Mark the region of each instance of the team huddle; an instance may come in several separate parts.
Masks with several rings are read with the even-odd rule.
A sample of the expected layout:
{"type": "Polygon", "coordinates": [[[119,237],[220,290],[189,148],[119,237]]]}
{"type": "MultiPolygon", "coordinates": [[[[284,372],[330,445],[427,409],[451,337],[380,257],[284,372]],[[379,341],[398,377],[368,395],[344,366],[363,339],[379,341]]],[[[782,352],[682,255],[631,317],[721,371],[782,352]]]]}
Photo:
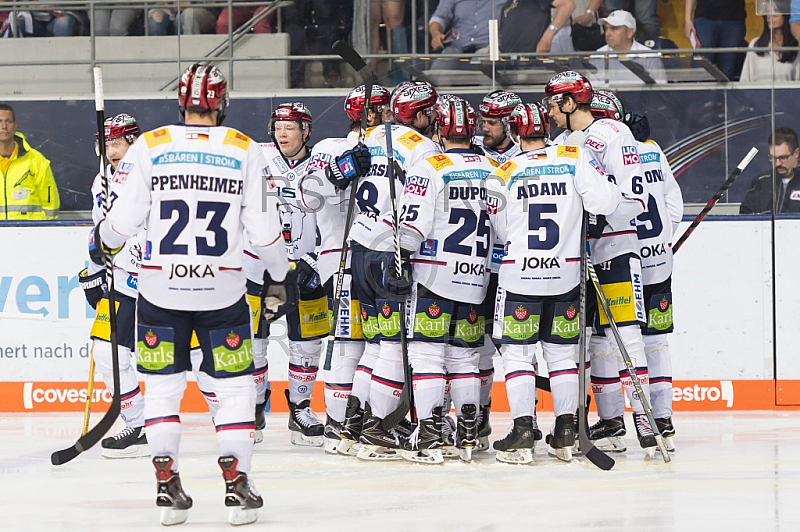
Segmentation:
{"type": "Polygon", "coordinates": [[[180,407],[188,370],[193,370],[216,429],[231,524],[253,523],[263,502],[250,477],[254,444],[262,441],[269,390],[267,353],[272,322],[285,316],[289,356],[287,400],[291,443],[366,460],[399,460],[435,464],[450,458],[471,462],[473,453],[489,450],[493,356],[501,356],[513,426],[491,445],[499,462],[531,464],[535,446],[544,436],[536,417],[537,381],[552,394],[555,422],[544,437],[550,455],[567,462],[582,449],[575,443],[580,395],[578,363],[581,318],[585,319],[592,392],[600,419],[587,432],[600,450],[624,452],[626,391],[639,444],[652,457],[658,432],[673,451],[671,367],[666,334],[672,331],[672,236],[684,212],[680,189],[642,114],[626,113],[614,92],[596,89],[578,72],[564,72],[550,79],[542,102],[525,103],[515,94],[497,89],[483,98],[477,113],[464,98],[440,94],[427,82],[403,82],[392,92],[378,85],[351,90],[344,107],[351,126],[347,135],[310,144],[313,119],[307,106],[299,102],[277,105],[269,119],[270,142],[260,144],[222,123],[228,99],[226,80],[216,68],[192,65],[180,79],[179,104],[185,122],[142,133],[134,117],[121,114],[105,121],[109,210],[103,218],[99,174],[93,185],[94,207],[89,269],[81,272],[81,284],[98,315],[91,332],[95,362],[108,389],[113,384],[104,255],[113,254],[123,431],[102,441],[103,454],[109,458],[153,455],[163,524],[183,523],[192,505],[179,477],[180,407]],[[587,246],[598,280],[657,426],[651,426],[594,289],[581,302],[582,261],[587,246]],[[311,395],[322,361],[325,371],[325,423],[311,410],[311,395]],[[146,396],[139,390],[133,358],[146,383],[146,396]],[[536,354],[539,345],[549,381],[540,374],[536,354]],[[564,132],[551,140],[551,121],[564,132]]]}

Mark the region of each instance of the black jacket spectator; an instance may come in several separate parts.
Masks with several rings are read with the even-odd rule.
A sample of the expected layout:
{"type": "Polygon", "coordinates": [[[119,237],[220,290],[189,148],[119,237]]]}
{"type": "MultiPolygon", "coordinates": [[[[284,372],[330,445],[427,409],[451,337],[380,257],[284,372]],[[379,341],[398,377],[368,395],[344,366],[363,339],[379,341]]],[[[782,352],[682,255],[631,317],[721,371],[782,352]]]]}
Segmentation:
{"type": "Polygon", "coordinates": [[[795,169],[793,176],[785,186],[783,180],[776,176],[778,182],[774,191],[772,173],[761,175],[754,179],[748,192],[740,207],[740,214],[759,214],[771,212],[773,207],[773,193],[777,197],[779,208],[775,213],[800,213],[800,173],[795,169]]]}

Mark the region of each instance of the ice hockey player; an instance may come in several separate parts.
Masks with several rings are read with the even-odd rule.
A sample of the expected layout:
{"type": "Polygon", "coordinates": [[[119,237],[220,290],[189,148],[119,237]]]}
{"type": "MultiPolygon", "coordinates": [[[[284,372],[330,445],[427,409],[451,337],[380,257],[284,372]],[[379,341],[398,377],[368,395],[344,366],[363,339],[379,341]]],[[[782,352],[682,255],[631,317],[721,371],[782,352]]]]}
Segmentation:
{"type": "MultiPolygon", "coordinates": [[[[634,366],[645,395],[649,401],[649,383],[646,359],[640,325],[646,321],[639,247],[634,218],[643,212],[648,200],[647,187],[635,140],[627,126],[620,122],[607,119],[595,119],[590,112],[593,90],[589,80],[577,72],[567,71],[553,77],[545,87],[545,102],[550,108],[550,115],[558,126],[565,129],[561,139],[576,132],[583,138],[582,145],[608,179],[616,184],[626,197],[637,200],[640,205],[638,212],[631,212],[626,208],[607,216],[590,216],[588,225],[591,259],[610,305],[624,344],[634,366]]],[[[609,320],[599,309],[594,321],[598,334],[593,334],[588,347],[594,359],[599,355],[613,357],[621,370],[625,368],[618,345],[612,338],[603,336],[609,320]],[[599,352],[607,346],[608,355],[599,352]]],[[[651,457],[654,453],[656,441],[640,400],[632,403],[634,421],[640,445],[651,457]]],[[[621,418],[613,420],[601,420],[589,436],[616,435],[625,428],[621,418]]],[[[602,386],[593,381],[593,392],[602,393],[602,386]]],[[[596,371],[592,363],[593,378],[596,371]]],[[[620,385],[615,381],[611,386],[620,385]]]]}
{"type": "MultiPolygon", "coordinates": [[[[389,255],[393,255],[392,206],[387,170],[386,127],[378,127],[368,131],[365,143],[371,154],[370,172],[359,181],[357,195],[359,212],[355,219],[351,231],[352,263],[353,277],[356,282],[356,295],[361,305],[362,325],[367,342],[361,365],[365,365],[378,354],[373,367],[364,369],[372,375],[368,403],[353,391],[365,410],[361,439],[362,445],[358,455],[361,459],[400,459],[401,440],[394,430],[386,431],[381,426],[382,419],[399,406],[404,380],[404,371],[399,340],[401,319],[399,303],[388,294],[376,291],[383,278],[382,261],[389,255]]],[[[394,173],[398,195],[402,189],[404,175],[413,166],[438,152],[436,145],[424,135],[431,129],[437,94],[433,86],[425,82],[410,82],[397,86],[390,101],[391,112],[398,123],[391,126],[391,140],[395,163],[394,173]]],[[[410,278],[405,282],[410,286],[410,278]]]]}
{"type": "Polygon", "coordinates": [[[170,525],[185,521],[193,501],[183,490],[178,471],[178,451],[181,433],[179,412],[190,362],[190,340],[194,329],[204,356],[200,370],[210,375],[220,406],[214,419],[221,456],[218,461],[226,484],[225,505],[230,507],[229,523],[244,524],[255,521],[263,501],[248,476],[252,463],[255,397],[250,312],[245,296],[245,277],[242,271],[243,226],[253,248],[276,282],[283,282],[290,269],[281,235],[276,197],[262,197],[262,186],[274,185],[261,171],[267,165],[260,148],[245,135],[233,129],[221,126],[228,98],[226,80],[217,68],[194,64],[182,74],[179,84],[179,106],[185,125],[166,126],[143,134],[123,158],[110,186],[115,198],[106,218],[97,223],[89,251],[95,264],[102,261],[104,253],[117,253],[128,239],[147,228],[138,285],[137,316],[137,368],[146,375],[145,424],[156,470],[157,488],[156,506],[162,507],[161,524],[170,525]]]}
{"type": "MultiPolygon", "coordinates": [[[[312,255],[316,242],[315,212],[297,206],[297,183],[308,171],[311,149],[308,145],[312,127],[312,115],[303,102],[282,103],[272,111],[269,124],[269,132],[274,142],[261,144],[275,188],[269,192],[277,195],[281,206],[281,220],[284,240],[288,256],[295,264],[298,273],[312,271],[315,260],[312,255]]],[[[322,341],[328,332],[327,297],[318,275],[304,275],[298,303],[285,309],[288,334],[289,359],[287,399],[290,413],[288,424],[293,445],[322,446],[324,426],[310,407],[312,391],[317,378],[322,341]]],[[[257,430],[262,430],[266,423],[264,410],[271,391],[267,389],[268,375],[267,353],[269,326],[265,320],[260,320],[256,328],[254,354],[258,379],[257,402],[257,430]]],[[[248,298],[253,312],[257,311],[264,286],[270,286],[269,280],[264,280],[265,266],[249,248],[245,247],[245,271],[248,281],[248,298]]]]}
{"type": "MultiPolygon", "coordinates": [[[[332,307],[349,202],[350,181],[369,172],[369,150],[363,146],[357,146],[365,104],[365,86],[361,85],[352,90],[345,99],[344,110],[350,121],[350,131],[346,138],[330,138],[321,141],[314,146],[308,166],[308,174],[302,178],[298,186],[300,207],[316,214],[318,238],[315,250],[308,254],[313,261],[299,263],[298,282],[301,286],[306,278],[317,272],[326,291],[331,314],[337,310],[332,307]]],[[[358,300],[353,294],[353,283],[348,257],[335,333],[335,349],[331,362],[331,370],[326,374],[325,387],[326,420],[324,434],[324,450],[329,453],[355,454],[363,416],[363,410],[357,396],[367,398],[375,353],[370,361],[362,360],[365,342],[361,322],[361,312],[358,300]],[[348,430],[344,430],[346,415],[350,422],[348,430]],[[358,388],[357,394],[351,398],[351,391],[358,388]]],[[[391,95],[384,87],[373,85],[367,119],[367,127],[379,126],[391,95]]]]}
{"type": "MultiPolygon", "coordinates": [[[[649,197],[646,210],[637,217],[637,232],[642,263],[643,291],[647,322],[641,326],[650,377],[650,393],[654,418],[668,450],[674,450],[672,416],[672,373],[667,334],[673,331],[671,282],[672,270],[672,237],[680,222],[683,214],[683,201],[680,189],[662,150],[655,141],[637,137],[637,149],[642,165],[649,192],[649,197]]],[[[598,408],[601,419],[618,419],[623,417],[624,409],[620,386],[602,386],[615,378],[618,369],[611,357],[599,357],[592,364],[594,378],[602,388],[602,394],[617,395],[614,401],[598,400],[598,408]]],[[[596,90],[592,102],[592,114],[597,118],[605,118],[620,121],[635,115],[624,111],[621,101],[611,90],[596,90]]],[[[630,387],[625,387],[630,401],[634,390],[630,387]]]]}
{"type": "Polygon", "coordinates": [[[503,164],[521,152],[519,145],[512,139],[509,133],[509,117],[516,106],[523,102],[517,94],[501,90],[495,90],[485,96],[479,106],[481,136],[474,139],[475,144],[481,147],[485,155],[499,164],[503,164]]]}
{"type": "MultiPolygon", "coordinates": [[[[437,128],[443,153],[431,156],[409,168],[400,202],[401,217],[399,234],[402,257],[413,271],[413,283],[409,288],[408,356],[413,370],[413,389],[419,426],[406,443],[403,457],[414,462],[442,463],[442,402],[445,390],[445,374],[450,378],[450,393],[457,415],[455,445],[462,459],[468,461],[477,443],[477,415],[479,396],[478,347],[483,345],[484,327],[483,304],[488,276],[487,268],[490,258],[491,236],[483,199],[482,182],[494,168],[487,158],[476,154],[469,146],[475,128],[476,114],[467,101],[452,97],[437,109],[437,128]]],[[[387,291],[403,295],[389,283],[387,291]]],[[[384,262],[388,270],[394,267],[394,260],[384,262]]],[[[387,271],[383,278],[391,278],[387,271]]]]}

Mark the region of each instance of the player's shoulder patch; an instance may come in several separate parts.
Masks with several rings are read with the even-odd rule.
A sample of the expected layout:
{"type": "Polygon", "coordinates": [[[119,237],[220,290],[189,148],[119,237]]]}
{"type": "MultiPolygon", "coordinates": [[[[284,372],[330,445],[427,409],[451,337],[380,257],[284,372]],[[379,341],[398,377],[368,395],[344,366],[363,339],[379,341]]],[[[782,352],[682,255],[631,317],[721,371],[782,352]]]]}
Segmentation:
{"type": "Polygon", "coordinates": [[[145,140],[149,148],[153,148],[162,144],[164,144],[172,141],[168,126],[162,128],[150,131],[144,133],[145,140]]]}
{"type": "Polygon", "coordinates": [[[512,160],[509,160],[497,169],[494,173],[500,177],[504,182],[504,183],[508,183],[511,176],[512,176],[518,165],[512,160]]]}
{"type": "Polygon", "coordinates": [[[419,144],[423,142],[424,139],[425,138],[418,133],[414,131],[408,131],[402,135],[397,138],[397,142],[409,149],[412,149],[419,144]]]}
{"type": "Polygon", "coordinates": [[[372,127],[368,127],[365,131],[365,137],[370,137],[370,135],[380,126],[370,126],[372,127]]]}
{"type": "Polygon", "coordinates": [[[498,168],[500,167],[500,163],[489,157],[485,157],[486,159],[493,168],[498,168]]]}
{"type": "Polygon", "coordinates": [[[448,166],[452,166],[453,164],[452,160],[445,154],[439,154],[426,158],[426,161],[435,169],[433,170],[439,171],[444,168],[448,166]]]}
{"type": "Polygon", "coordinates": [[[564,157],[568,158],[577,159],[579,155],[579,149],[577,146],[559,145],[557,148],[557,157],[564,157]]]}
{"type": "Polygon", "coordinates": [[[238,147],[244,150],[248,150],[251,140],[249,137],[233,129],[228,129],[223,144],[238,147]]]}
{"type": "Polygon", "coordinates": [[[658,145],[653,139],[649,139],[642,143],[645,144],[650,144],[654,146],[658,146],[658,145]]]}

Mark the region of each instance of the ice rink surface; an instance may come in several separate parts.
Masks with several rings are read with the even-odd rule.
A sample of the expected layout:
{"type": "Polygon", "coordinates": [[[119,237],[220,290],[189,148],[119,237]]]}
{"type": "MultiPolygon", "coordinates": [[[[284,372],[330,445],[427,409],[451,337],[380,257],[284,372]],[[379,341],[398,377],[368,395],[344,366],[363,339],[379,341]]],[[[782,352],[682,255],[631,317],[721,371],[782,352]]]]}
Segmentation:
{"type": "MultiPolygon", "coordinates": [[[[626,415],[628,453],[612,455],[618,460],[612,472],[603,472],[580,457],[568,465],[546,455],[546,445],[538,447],[533,465],[517,466],[497,463],[492,452],[479,453],[471,465],[453,459],[438,467],[407,462],[367,463],[350,457],[325,455],[321,449],[295,447],[290,444],[285,414],[271,414],[264,442],[256,446],[252,476],[266,503],[257,522],[244,530],[408,531],[627,530],[654,531],[670,530],[785,531],[800,529],[800,415],[795,412],[761,412],[753,413],[680,413],[674,417],[676,450],[669,465],[658,456],[649,462],[636,443],[630,413],[626,415]]],[[[52,451],[73,444],[80,430],[81,414],[5,414],[0,421],[0,531],[93,532],[159,530],[159,511],[155,506],[155,472],[148,458],[108,460],[100,456],[99,445],[66,465],[53,467],[49,458],[52,451]]],[[[183,431],[180,466],[184,489],[195,500],[188,521],[177,530],[229,530],[215,436],[208,415],[181,415],[183,431]]],[[[502,437],[510,420],[509,414],[492,414],[493,439],[502,437]]],[[[552,413],[541,414],[539,424],[545,432],[553,421],[552,413]]]]}

